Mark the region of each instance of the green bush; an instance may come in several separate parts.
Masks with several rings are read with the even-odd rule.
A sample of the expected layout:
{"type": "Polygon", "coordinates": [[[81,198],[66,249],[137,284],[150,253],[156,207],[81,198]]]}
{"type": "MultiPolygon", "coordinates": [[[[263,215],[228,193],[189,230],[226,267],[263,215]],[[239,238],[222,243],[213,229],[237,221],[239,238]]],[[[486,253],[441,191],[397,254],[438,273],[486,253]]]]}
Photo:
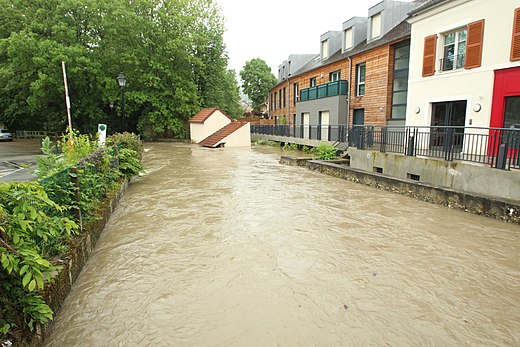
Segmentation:
{"type": "Polygon", "coordinates": [[[142,158],[143,148],[143,144],[139,136],[133,133],[123,132],[125,133],[117,133],[112,135],[107,139],[106,143],[108,147],[113,146],[118,146],[118,148],[124,148],[129,149],[134,151],[138,154],[138,158],[142,158]]]}
{"type": "Polygon", "coordinates": [[[75,132],[70,132],[58,142],[58,151],[52,144],[48,137],[42,141],[42,151],[45,156],[37,158],[38,168],[35,173],[39,176],[38,182],[20,183],[0,183],[0,346],[5,341],[18,337],[29,330],[33,330],[36,324],[44,324],[52,319],[53,312],[40,295],[45,286],[59,268],[51,263],[50,258],[65,253],[71,235],[78,232],[78,225],[73,221],[75,209],[80,208],[84,219],[95,218],[95,214],[103,200],[123,176],[128,177],[135,175],[144,169],[141,163],[142,143],[137,135],[127,133],[113,135],[104,148],[98,148],[97,141],[91,141],[89,137],[75,132]],[[81,198],[79,204],[75,199],[76,186],[72,183],[77,176],[81,198]]]}
{"type": "Polygon", "coordinates": [[[338,156],[336,156],[337,150],[333,145],[326,142],[320,142],[316,149],[317,153],[317,158],[315,159],[322,160],[329,160],[334,159],[338,156]]]}
{"type": "Polygon", "coordinates": [[[123,148],[119,150],[119,171],[125,176],[129,178],[130,177],[137,175],[145,169],[144,165],[140,162],[138,153],[134,150],[127,148],[123,148]]]}
{"type": "Polygon", "coordinates": [[[307,146],[304,145],[301,149],[304,153],[312,154],[316,154],[316,148],[307,146]]]}
{"type": "Polygon", "coordinates": [[[289,143],[285,143],[284,147],[282,148],[285,150],[298,150],[298,145],[294,143],[293,144],[289,143]]]}
{"type": "Polygon", "coordinates": [[[1,182],[0,188],[0,341],[14,337],[16,332],[34,329],[36,323],[44,324],[52,319],[53,312],[43,299],[40,293],[59,267],[52,264],[49,259],[56,254],[61,253],[65,250],[64,240],[72,234],[77,233],[78,227],[76,223],[69,219],[59,215],[65,209],[51,201],[41,186],[34,182],[1,182]],[[53,210],[57,213],[47,213],[53,210]]]}

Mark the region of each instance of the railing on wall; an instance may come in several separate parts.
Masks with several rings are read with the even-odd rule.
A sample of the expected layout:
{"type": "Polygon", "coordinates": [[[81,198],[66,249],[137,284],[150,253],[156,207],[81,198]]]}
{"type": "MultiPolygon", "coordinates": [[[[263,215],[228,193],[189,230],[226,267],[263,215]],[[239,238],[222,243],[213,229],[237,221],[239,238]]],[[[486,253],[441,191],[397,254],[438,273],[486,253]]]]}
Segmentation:
{"type": "Polygon", "coordinates": [[[331,82],[313,87],[300,90],[300,95],[299,102],[340,95],[347,95],[348,89],[348,81],[344,80],[338,80],[340,81],[331,82]]]}
{"type": "Polygon", "coordinates": [[[337,144],[346,142],[350,146],[360,149],[368,149],[391,153],[398,153],[410,156],[418,156],[438,158],[450,161],[459,160],[485,164],[501,169],[520,168],[520,129],[497,128],[428,126],[420,127],[392,127],[358,126],[349,128],[345,125],[251,125],[251,133],[259,134],[327,141],[337,144]]]}

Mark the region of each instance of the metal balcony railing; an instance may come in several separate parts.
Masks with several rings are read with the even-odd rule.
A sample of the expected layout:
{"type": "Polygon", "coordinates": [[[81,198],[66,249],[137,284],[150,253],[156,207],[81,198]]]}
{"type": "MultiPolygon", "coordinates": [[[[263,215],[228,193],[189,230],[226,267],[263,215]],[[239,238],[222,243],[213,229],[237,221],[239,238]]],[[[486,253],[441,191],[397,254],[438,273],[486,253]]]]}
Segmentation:
{"type": "Polygon", "coordinates": [[[323,98],[340,95],[347,95],[348,89],[348,81],[344,80],[338,80],[340,81],[331,82],[313,87],[300,90],[300,95],[299,102],[323,98]]]}
{"type": "Polygon", "coordinates": [[[448,161],[459,160],[486,164],[499,169],[520,169],[520,129],[514,128],[447,127],[442,126],[404,127],[357,126],[350,128],[344,125],[251,125],[251,133],[259,134],[288,137],[344,143],[359,149],[379,150],[381,152],[398,153],[410,156],[418,156],[440,158],[448,161]]]}
{"type": "Polygon", "coordinates": [[[442,71],[446,71],[463,68],[465,64],[465,53],[463,54],[453,55],[449,55],[440,60],[440,70],[442,71]]]}

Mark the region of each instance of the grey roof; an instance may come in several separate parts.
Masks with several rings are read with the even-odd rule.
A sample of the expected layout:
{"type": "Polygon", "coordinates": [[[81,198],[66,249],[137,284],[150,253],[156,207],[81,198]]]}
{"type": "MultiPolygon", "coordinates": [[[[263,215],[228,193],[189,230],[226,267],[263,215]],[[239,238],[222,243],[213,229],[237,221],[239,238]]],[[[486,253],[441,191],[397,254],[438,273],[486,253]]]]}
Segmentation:
{"type": "Polygon", "coordinates": [[[413,10],[409,12],[409,16],[413,16],[423,12],[431,8],[439,5],[446,2],[451,1],[449,0],[430,0],[419,6],[413,10]]]}

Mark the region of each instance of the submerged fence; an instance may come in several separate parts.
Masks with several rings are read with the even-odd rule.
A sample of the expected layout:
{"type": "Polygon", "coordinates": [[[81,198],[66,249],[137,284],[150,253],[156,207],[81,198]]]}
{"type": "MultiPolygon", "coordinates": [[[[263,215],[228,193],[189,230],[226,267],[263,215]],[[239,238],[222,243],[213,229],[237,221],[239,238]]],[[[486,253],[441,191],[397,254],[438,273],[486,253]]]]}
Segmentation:
{"type": "Polygon", "coordinates": [[[358,126],[349,128],[345,125],[251,125],[251,133],[258,134],[335,142],[336,146],[341,143],[346,143],[350,146],[360,149],[368,149],[391,153],[398,153],[410,156],[419,156],[439,158],[449,161],[460,160],[485,164],[501,169],[520,168],[520,129],[468,127],[427,126],[407,127],[392,127],[358,126]]]}

